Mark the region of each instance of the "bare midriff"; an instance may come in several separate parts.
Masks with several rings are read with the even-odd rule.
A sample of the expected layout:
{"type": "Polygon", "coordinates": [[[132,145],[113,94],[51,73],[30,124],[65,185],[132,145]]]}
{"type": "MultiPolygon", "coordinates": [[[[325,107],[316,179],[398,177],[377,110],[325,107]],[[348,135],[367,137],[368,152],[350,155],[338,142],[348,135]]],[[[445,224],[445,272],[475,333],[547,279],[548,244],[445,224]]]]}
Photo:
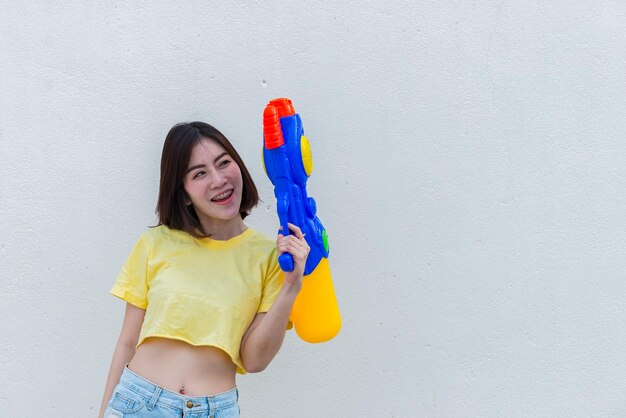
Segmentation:
{"type": "Polygon", "coordinates": [[[179,340],[155,337],[146,339],[137,349],[128,366],[130,370],[151,382],[165,389],[188,396],[208,396],[227,391],[235,387],[236,367],[227,354],[219,348],[208,346],[194,346],[179,340]]]}

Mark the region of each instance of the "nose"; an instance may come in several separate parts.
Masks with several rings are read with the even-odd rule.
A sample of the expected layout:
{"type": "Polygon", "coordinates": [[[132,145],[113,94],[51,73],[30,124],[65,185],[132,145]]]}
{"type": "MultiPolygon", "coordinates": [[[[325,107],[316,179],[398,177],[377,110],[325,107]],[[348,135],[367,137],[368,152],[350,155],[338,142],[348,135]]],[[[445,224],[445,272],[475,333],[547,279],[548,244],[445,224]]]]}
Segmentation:
{"type": "Polygon", "coordinates": [[[227,180],[227,178],[224,174],[217,170],[212,173],[211,180],[211,187],[214,189],[218,189],[222,187],[226,184],[227,180]]]}

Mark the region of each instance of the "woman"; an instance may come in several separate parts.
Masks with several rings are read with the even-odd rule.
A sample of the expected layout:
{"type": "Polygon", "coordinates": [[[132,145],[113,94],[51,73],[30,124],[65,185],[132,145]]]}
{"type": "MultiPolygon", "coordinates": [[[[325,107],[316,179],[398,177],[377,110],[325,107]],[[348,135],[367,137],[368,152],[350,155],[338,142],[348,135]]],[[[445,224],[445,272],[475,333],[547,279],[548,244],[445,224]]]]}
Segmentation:
{"type": "Polygon", "coordinates": [[[235,149],[217,129],[204,123],[175,124],[166,137],[162,154],[159,197],[157,205],[158,225],[143,233],[128,258],[111,292],[127,302],[122,329],[113,357],[99,416],[124,417],[205,417],[239,417],[235,373],[260,372],[271,362],[282,344],[292,305],[301,288],[303,271],[309,248],[299,228],[290,224],[291,235],[279,234],[276,243],[246,226],[243,221],[258,201],[258,193],[249,173],[235,149]],[[276,258],[285,251],[293,256],[295,267],[292,272],[282,274],[276,258]]]}

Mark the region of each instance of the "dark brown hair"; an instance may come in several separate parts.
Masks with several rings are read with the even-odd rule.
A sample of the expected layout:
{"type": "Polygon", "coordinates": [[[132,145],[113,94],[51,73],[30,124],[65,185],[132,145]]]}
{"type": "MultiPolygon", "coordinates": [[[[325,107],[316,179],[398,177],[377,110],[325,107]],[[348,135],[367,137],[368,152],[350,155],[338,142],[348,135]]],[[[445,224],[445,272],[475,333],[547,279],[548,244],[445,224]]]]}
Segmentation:
{"type": "Polygon", "coordinates": [[[158,225],[164,225],[172,229],[176,229],[185,231],[196,237],[206,237],[209,231],[203,231],[201,224],[193,206],[188,204],[188,195],[184,189],[183,182],[191,156],[193,147],[201,141],[206,139],[211,140],[222,146],[239,167],[241,172],[243,183],[242,198],[239,212],[242,219],[249,215],[251,209],[257,205],[259,201],[258,191],[251,177],[240,156],[226,137],[214,127],[206,123],[200,122],[179,123],[172,127],[166,137],[162,151],[159,194],[156,211],[158,218],[158,225]]]}

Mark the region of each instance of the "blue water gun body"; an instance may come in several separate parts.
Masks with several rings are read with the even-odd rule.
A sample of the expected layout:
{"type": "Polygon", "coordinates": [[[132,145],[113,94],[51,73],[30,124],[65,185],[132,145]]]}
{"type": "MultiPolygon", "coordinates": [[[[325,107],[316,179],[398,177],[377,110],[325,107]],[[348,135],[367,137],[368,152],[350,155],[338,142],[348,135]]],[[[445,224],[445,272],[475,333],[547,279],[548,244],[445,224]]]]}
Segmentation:
{"type": "MultiPolygon", "coordinates": [[[[328,259],[329,250],[327,232],[316,215],[317,208],[315,200],[307,195],[306,184],[313,169],[313,164],[309,142],[305,136],[300,116],[296,113],[290,100],[285,98],[273,100],[265,107],[263,118],[264,144],[263,155],[266,172],[274,186],[274,191],[277,201],[277,211],[281,228],[278,233],[289,234],[288,223],[296,225],[301,229],[310,248],[309,254],[305,264],[302,287],[293,305],[290,318],[298,335],[307,342],[320,343],[332,339],[339,333],[342,323],[331,275],[328,259]]],[[[292,256],[286,252],[279,256],[278,261],[282,270],[288,272],[293,270],[294,264],[292,256]]]]}
{"type": "MultiPolygon", "coordinates": [[[[288,223],[294,224],[300,227],[310,247],[310,252],[305,265],[304,275],[308,275],[315,270],[322,258],[327,258],[329,254],[328,236],[325,229],[316,214],[317,208],[315,200],[307,195],[306,184],[313,168],[310,146],[305,136],[301,118],[295,111],[289,99],[282,98],[273,100],[266,106],[264,113],[264,146],[263,155],[266,172],[274,186],[274,193],[277,200],[277,211],[281,228],[279,232],[285,235],[289,234],[288,223]]],[[[292,256],[286,252],[279,257],[279,263],[283,271],[290,272],[294,268],[292,256]]]]}

